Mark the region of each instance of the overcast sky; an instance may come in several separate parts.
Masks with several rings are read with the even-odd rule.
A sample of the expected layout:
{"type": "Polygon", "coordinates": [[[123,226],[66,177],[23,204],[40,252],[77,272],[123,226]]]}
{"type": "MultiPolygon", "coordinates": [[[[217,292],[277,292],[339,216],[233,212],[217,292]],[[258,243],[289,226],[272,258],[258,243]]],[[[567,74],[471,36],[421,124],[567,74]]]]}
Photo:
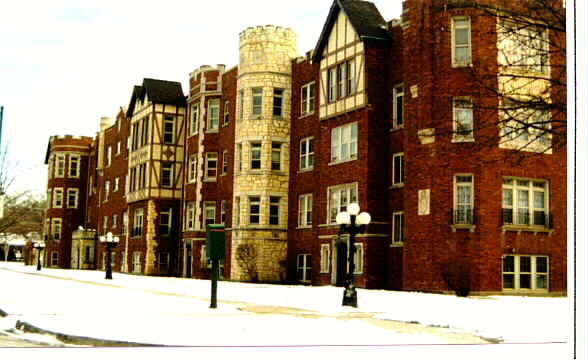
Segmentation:
{"type": "MultiPolygon", "coordinates": [[[[298,34],[298,49],[300,56],[315,46],[333,0],[217,0],[213,1],[195,0],[86,0],[19,0],[0,2],[0,105],[4,106],[4,119],[2,133],[2,147],[8,146],[8,153],[16,181],[8,193],[27,189],[44,194],[47,179],[44,158],[49,137],[53,135],[75,135],[94,136],[98,129],[100,116],[115,117],[118,107],[128,105],[133,86],[141,84],[144,77],[148,77],[181,82],[186,93],[189,73],[202,65],[225,64],[229,69],[238,63],[238,34],[247,27],[268,24],[292,28],[298,34]]],[[[401,0],[374,0],[386,21],[400,17],[401,0]]]]}

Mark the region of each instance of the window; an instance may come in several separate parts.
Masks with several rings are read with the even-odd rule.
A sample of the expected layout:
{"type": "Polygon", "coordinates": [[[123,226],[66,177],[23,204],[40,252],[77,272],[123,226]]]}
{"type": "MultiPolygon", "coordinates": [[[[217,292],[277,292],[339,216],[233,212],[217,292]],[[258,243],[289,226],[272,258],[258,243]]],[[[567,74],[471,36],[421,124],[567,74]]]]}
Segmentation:
{"type": "Polygon", "coordinates": [[[54,170],[54,157],[52,154],[49,158],[48,165],[48,178],[49,180],[53,178],[54,170]]]}
{"type": "Polygon", "coordinates": [[[351,160],[357,158],[357,123],[352,123],[332,129],[331,136],[331,162],[337,162],[351,160]]]}
{"type": "Polygon", "coordinates": [[[230,103],[227,99],[224,104],[224,109],[223,124],[224,126],[228,125],[229,121],[229,116],[230,112],[229,111],[230,103]]]}
{"type": "Polygon", "coordinates": [[[161,182],[161,186],[164,187],[172,187],[173,185],[174,173],[174,164],[172,163],[162,163],[161,182]]]}
{"type": "Polygon", "coordinates": [[[250,196],[249,199],[249,224],[260,224],[260,197],[256,196],[250,196]]]}
{"type": "Polygon", "coordinates": [[[357,202],[357,184],[353,183],[354,184],[349,184],[336,186],[329,188],[328,193],[328,198],[329,200],[328,205],[329,213],[328,215],[329,223],[333,224],[336,223],[336,217],[339,212],[346,211],[347,205],[351,203],[357,202]]]}
{"type": "Polygon", "coordinates": [[[122,234],[125,235],[128,233],[128,212],[125,210],[123,213],[123,219],[122,234]]]}
{"type": "Polygon", "coordinates": [[[131,168],[130,171],[130,176],[129,191],[134,191],[137,189],[136,186],[137,185],[136,180],[136,168],[131,168]]]}
{"type": "Polygon", "coordinates": [[[111,166],[112,162],[112,147],[110,146],[108,146],[107,149],[106,163],[106,167],[107,167],[111,166]]]}
{"type": "Polygon", "coordinates": [[[498,24],[497,38],[498,56],[498,64],[509,72],[531,72],[547,74],[549,69],[549,50],[550,42],[547,29],[538,25],[532,25],[525,21],[519,23],[505,18],[500,18],[498,24]]]}
{"type": "Polygon", "coordinates": [[[57,241],[61,239],[62,225],[62,219],[58,218],[54,218],[52,219],[51,220],[51,230],[52,239],[57,241]]]}
{"type": "Polygon", "coordinates": [[[141,252],[137,251],[133,252],[133,273],[141,273],[141,252]]]}
{"type": "Polygon", "coordinates": [[[471,54],[471,40],[470,17],[457,17],[452,19],[452,64],[457,67],[470,65],[472,61],[471,54]]]}
{"type": "Polygon", "coordinates": [[[403,163],[404,155],[403,153],[396,153],[394,154],[393,155],[393,185],[400,186],[398,185],[403,185],[404,173],[404,167],[403,163]]]}
{"type": "Polygon", "coordinates": [[[301,114],[302,116],[310,114],[314,112],[315,102],[315,82],[310,83],[305,85],[301,88],[301,114]]]}
{"type": "MultiPolygon", "coordinates": [[[[118,141],[116,145],[116,153],[114,154],[119,155],[121,151],[121,141],[118,141]]],[[[120,123],[119,124],[120,126],[120,123]]]]}
{"type": "Polygon", "coordinates": [[[549,129],[551,125],[551,118],[549,110],[539,107],[529,106],[528,102],[524,100],[520,101],[515,99],[504,99],[500,113],[500,146],[503,147],[519,149],[525,151],[535,151],[539,152],[548,151],[550,144],[549,129]]]}
{"type": "Polygon", "coordinates": [[[205,180],[216,180],[217,174],[217,166],[218,154],[215,152],[208,152],[210,153],[206,153],[205,174],[205,180]]]}
{"type": "Polygon", "coordinates": [[[301,227],[308,227],[312,225],[312,215],[313,199],[312,194],[304,194],[299,197],[298,225],[301,227]]]}
{"type": "Polygon", "coordinates": [[[527,291],[531,291],[544,292],[548,291],[549,285],[549,258],[545,256],[519,255],[504,255],[502,261],[502,281],[504,290],[527,291]]]}
{"type": "Polygon", "coordinates": [[[261,169],[261,147],[262,147],[261,143],[251,143],[251,169],[261,169]]]}
{"type": "Polygon", "coordinates": [[[175,140],[175,116],[169,115],[165,115],[164,119],[163,130],[163,143],[166,144],[173,144],[175,140]]]}
{"type": "Polygon", "coordinates": [[[69,177],[74,178],[78,178],[80,175],[80,157],[76,155],[70,155],[69,158],[69,177]]]}
{"type": "Polygon", "coordinates": [[[334,101],[341,98],[352,95],[356,92],[356,79],[355,60],[349,60],[333,67],[328,70],[328,79],[329,101],[334,101]]]}
{"type": "Polygon", "coordinates": [[[244,92],[245,91],[241,90],[239,92],[239,120],[243,120],[244,110],[244,92]]]}
{"type": "Polygon", "coordinates": [[[117,176],[114,180],[113,192],[118,192],[119,188],[119,179],[117,176]]]}
{"type": "Polygon", "coordinates": [[[404,241],[403,240],[404,215],[404,212],[400,211],[401,212],[393,212],[392,221],[392,245],[402,245],[404,241]]]}
{"type": "Polygon", "coordinates": [[[52,251],[51,254],[51,266],[54,267],[58,266],[59,251],[52,251]]]}
{"type": "Polygon", "coordinates": [[[473,108],[471,99],[461,98],[453,99],[453,117],[454,121],[453,136],[453,141],[459,142],[464,141],[472,141],[474,137],[473,124],[473,108]]]}
{"type": "Polygon", "coordinates": [[[136,209],[134,214],[133,229],[132,236],[140,236],[142,235],[143,227],[143,208],[138,208],[140,209],[136,209]]]}
{"type": "Polygon", "coordinates": [[[195,105],[193,105],[192,110],[192,114],[190,126],[190,135],[194,135],[198,133],[199,129],[200,109],[199,103],[195,105]]]}
{"type": "Polygon", "coordinates": [[[329,272],[330,262],[330,245],[328,244],[321,244],[321,250],[320,255],[321,253],[320,268],[320,272],[323,273],[327,273],[329,272]]]}
{"type": "Polygon", "coordinates": [[[169,255],[171,254],[164,252],[160,253],[159,254],[159,273],[162,274],[167,274],[169,271],[169,255]]]}
{"type": "Polygon", "coordinates": [[[109,200],[110,186],[110,181],[105,181],[104,198],[104,202],[108,201],[109,200]]]}
{"type": "Polygon", "coordinates": [[[227,201],[225,200],[221,200],[220,207],[220,222],[221,224],[225,224],[226,220],[226,205],[227,201]]]}
{"type": "Polygon", "coordinates": [[[196,228],[195,219],[195,215],[196,203],[194,202],[188,202],[186,206],[186,226],[187,230],[195,230],[196,228]]]}
{"type": "Polygon", "coordinates": [[[272,113],[274,118],[282,118],[283,116],[284,93],[284,89],[278,89],[274,88],[273,91],[273,113],[272,113]]]}
{"type": "Polygon", "coordinates": [[[159,215],[160,220],[159,233],[160,236],[170,236],[171,234],[172,220],[172,209],[170,208],[162,208],[159,215]]]}
{"type": "Polygon", "coordinates": [[[300,170],[309,170],[313,168],[314,162],[314,139],[311,137],[301,139],[300,144],[300,170]]]}
{"type": "Polygon", "coordinates": [[[114,214],[112,218],[112,226],[111,226],[114,230],[118,225],[118,215],[116,214],[114,214]]]}
{"type": "Polygon", "coordinates": [[[146,116],[146,117],[142,119],[141,124],[141,143],[140,141],[141,146],[145,146],[148,142],[149,138],[149,116],[146,116]]]}
{"type": "Polygon", "coordinates": [[[103,219],[103,234],[106,234],[108,229],[108,216],[104,216],[103,219]]]}
{"type": "Polygon", "coordinates": [[[355,249],[354,254],[354,274],[362,274],[364,269],[364,264],[363,266],[364,260],[364,244],[360,243],[355,243],[354,245],[355,249]]]}
{"type": "Polygon", "coordinates": [[[222,168],[221,176],[222,175],[227,175],[228,171],[229,156],[227,150],[225,150],[224,152],[223,150],[222,168]]]}
{"type": "Polygon", "coordinates": [[[64,177],[65,173],[65,155],[61,154],[58,154],[57,157],[57,164],[55,177],[64,177]]]}
{"type": "Polygon", "coordinates": [[[78,195],[79,191],[77,188],[71,189],[72,188],[68,189],[67,190],[67,208],[77,208],[78,206],[78,195]]]}
{"type": "Polygon", "coordinates": [[[204,221],[205,227],[209,224],[215,224],[216,220],[216,202],[209,201],[205,201],[204,204],[204,221]]]}
{"type": "Polygon", "coordinates": [[[262,102],[263,94],[263,89],[261,88],[253,88],[252,91],[252,115],[255,116],[261,116],[262,114],[262,108],[263,100],[262,102]]]}
{"type": "Polygon", "coordinates": [[[272,142],[271,159],[271,169],[275,171],[280,171],[281,169],[281,151],[282,143],[272,142]]]}
{"type": "Polygon", "coordinates": [[[213,131],[218,130],[219,126],[219,115],[220,99],[209,99],[208,102],[208,111],[207,128],[209,131],[213,131]]]}
{"type": "Polygon", "coordinates": [[[241,172],[242,170],[242,145],[243,144],[239,143],[237,144],[236,145],[236,158],[235,156],[236,165],[235,167],[237,172],[241,172]]]}
{"type": "Polygon", "coordinates": [[[503,178],[502,215],[503,225],[518,225],[527,226],[546,227],[549,225],[547,213],[548,205],[548,182],[541,180],[503,178]]]}
{"type": "Polygon", "coordinates": [[[310,283],[311,279],[311,254],[299,254],[297,257],[297,277],[298,281],[305,283],[310,283]]]}
{"type": "Polygon", "coordinates": [[[234,219],[235,225],[240,225],[241,215],[241,206],[240,197],[236,196],[238,197],[235,197],[235,204],[234,219]]]}
{"type": "Polygon", "coordinates": [[[196,181],[197,165],[197,154],[191,154],[189,158],[188,183],[193,183],[196,181]]]}
{"type": "Polygon", "coordinates": [[[63,206],[63,189],[61,188],[55,188],[54,191],[53,201],[54,201],[53,207],[56,208],[62,208],[63,206]]]}
{"type": "Polygon", "coordinates": [[[404,89],[402,85],[400,85],[393,88],[393,127],[398,128],[403,127],[404,121],[404,100],[403,102],[404,94],[404,89]]]}
{"type": "Polygon", "coordinates": [[[139,166],[139,188],[142,189],[146,187],[147,185],[146,178],[147,180],[146,174],[147,176],[147,165],[148,164],[144,163],[140,165],[139,166]]]}
{"type": "Polygon", "coordinates": [[[454,182],[455,186],[454,191],[454,214],[453,216],[454,224],[460,224],[462,225],[473,224],[473,211],[474,207],[473,194],[473,175],[460,175],[462,174],[454,176],[454,182]]]}
{"type": "Polygon", "coordinates": [[[280,221],[280,197],[272,196],[270,196],[269,201],[269,224],[272,225],[279,225],[280,221]]]}

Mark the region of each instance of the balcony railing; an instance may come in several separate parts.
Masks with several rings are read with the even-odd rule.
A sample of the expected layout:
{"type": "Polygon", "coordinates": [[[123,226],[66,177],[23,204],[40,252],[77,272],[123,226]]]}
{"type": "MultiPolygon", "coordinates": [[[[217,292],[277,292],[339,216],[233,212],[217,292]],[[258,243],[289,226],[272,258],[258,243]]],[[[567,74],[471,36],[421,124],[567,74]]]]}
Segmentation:
{"type": "Polygon", "coordinates": [[[531,212],[527,210],[502,209],[502,224],[505,225],[531,226],[548,228],[552,220],[550,216],[544,211],[535,211],[531,212]]]}
{"type": "Polygon", "coordinates": [[[454,209],[453,208],[451,217],[452,225],[473,225],[474,223],[474,209],[470,208],[462,208],[460,209],[454,209]]]}

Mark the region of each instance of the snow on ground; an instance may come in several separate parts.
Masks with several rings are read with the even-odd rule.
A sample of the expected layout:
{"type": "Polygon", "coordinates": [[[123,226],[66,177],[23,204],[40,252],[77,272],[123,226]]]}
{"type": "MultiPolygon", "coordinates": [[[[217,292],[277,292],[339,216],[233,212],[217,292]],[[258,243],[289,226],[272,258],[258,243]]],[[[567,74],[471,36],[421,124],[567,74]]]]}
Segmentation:
{"type": "Polygon", "coordinates": [[[44,268],[38,273],[35,267],[16,263],[0,262],[0,309],[10,315],[0,320],[0,329],[8,329],[19,319],[38,327],[64,333],[98,338],[151,344],[223,346],[229,343],[236,346],[318,344],[326,345],[437,344],[444,342],[438,335],[425,331],[394,331],[382,326],[382,320],[376,326],[365,319],[394,320],[435,327],[439,331],[469,333],[507,343],[567,343],[572,325],[568,298],[500,296],[460,298],[448,295],[358,289],[359,308],[341,307],[343,289],[330,286],[321,287],[254,284],[220,281],[218,288],[218,309],[209,309],[210,281],[178,278],[152,277],[113,273],[114,280],[104,280],[104,272],[55,269],[44,268]],[[75,279],[77,281],[62,281],[55,278],[75,279]]]}

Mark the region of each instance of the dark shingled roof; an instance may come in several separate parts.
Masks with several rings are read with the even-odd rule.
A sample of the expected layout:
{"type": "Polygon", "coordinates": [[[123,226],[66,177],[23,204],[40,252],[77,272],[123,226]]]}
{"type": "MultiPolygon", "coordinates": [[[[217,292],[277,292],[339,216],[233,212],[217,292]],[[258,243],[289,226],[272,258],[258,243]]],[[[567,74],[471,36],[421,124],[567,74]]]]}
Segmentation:
{"type": "Polygon", "coordinates": [[[144,100],[145,95],[154,103],[181,106],[186,106],[186,98],[183,93],[181,85],[179,82],[145,78],[143,81],[143,85],[138,85],[134,86],[133,92],[127,112],[127,116],[132,116],[134,110],[134,106],[137,99],[144,100]]]}
{"type": "Polygon", "coordinates": [[[369,39],[383,41],[390,41],[391,37],[387,29],[387,24],[375,5],[369,1],[346,0],[334,0],[328,16],[315,49],[313,61],[318,63],[322,57],[322,53],[327,43],[330,32],[341,10],[345,13],[354,29],[361,40],[369,39]]]}

